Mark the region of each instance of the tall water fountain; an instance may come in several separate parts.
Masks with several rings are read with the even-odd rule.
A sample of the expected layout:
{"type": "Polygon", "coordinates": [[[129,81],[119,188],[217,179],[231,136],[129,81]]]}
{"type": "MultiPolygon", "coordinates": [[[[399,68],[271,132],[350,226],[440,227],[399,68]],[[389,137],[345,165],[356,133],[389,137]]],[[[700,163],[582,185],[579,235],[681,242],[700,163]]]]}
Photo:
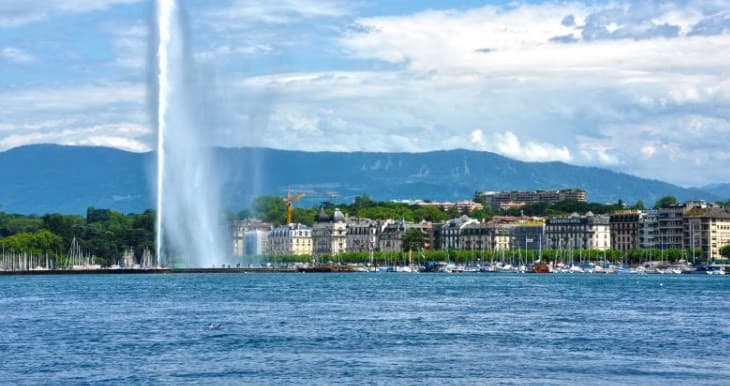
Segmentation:
{"type": "Polygon", "coordinates": [[[196,88],[196,78],[191,57],[187,47],[185,25],[181,10],[176,0],[157,0],[156,7],[157,19],[156,32],[156,117],[158,132],[157,155],[156,194],[157,221],[156,226],[156,254],[160,265],[171,265],[179,262],[188,267],[206,267],[222,264],[226,257],[220,206],[220,186],[211,146],[205,133],[210,128],[203,120],[202,102],[196,88]]]}

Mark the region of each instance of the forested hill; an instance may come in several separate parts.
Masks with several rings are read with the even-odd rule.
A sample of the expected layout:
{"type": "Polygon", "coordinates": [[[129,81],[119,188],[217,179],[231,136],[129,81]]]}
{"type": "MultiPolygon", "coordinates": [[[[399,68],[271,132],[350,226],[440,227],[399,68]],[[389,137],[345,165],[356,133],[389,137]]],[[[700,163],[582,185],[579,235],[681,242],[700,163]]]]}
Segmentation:
{"type": "MultiPolygon", "coordinates": [[[[418,153],[314,152],[291,151],[255,148],[224,148],[216,150],[217,172],[223,184],[225,206],[231,209],[245,208],[253,197],[263,194],[284,195],[288,186],[296,190],[336,192],[347,201],[358,195],[367,194],[377,200],[404,199],[455,200],[472,198],[475,191],[490,190],[521,190],[579,188],[587,191],[590,201],[609,202],[621,199],[630,204],[640,199],[649,204],[666,195],[672,195],[680,200],[697,199],[728,199],[697,189],[687,189],[660,181],[644,179],[599,168],[574,166],[558,162],[539,163],[518,161],[487,152],[456,150],[418,153]]],[[[86,213],[86,207],[109,208],[127,212],[139,212],[153,206],[151,177],[154,173],[154,160],[151,154],[132,153],[110,148],[33,145],[13,149],[0,153],[0,211],[23,213],[86,213]]]]}

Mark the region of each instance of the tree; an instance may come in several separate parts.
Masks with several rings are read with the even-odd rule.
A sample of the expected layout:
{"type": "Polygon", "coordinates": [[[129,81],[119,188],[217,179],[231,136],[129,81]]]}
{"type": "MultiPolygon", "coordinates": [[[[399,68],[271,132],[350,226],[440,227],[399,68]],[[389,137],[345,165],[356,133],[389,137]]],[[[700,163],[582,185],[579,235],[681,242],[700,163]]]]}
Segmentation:
{"type": "Polygon", "coordinates": [[[664,208],[666,208],[677,205],[678,203],[677,199],[673,196],[664,196],[657,201],[655,205],[655,208],[659,209],[664,208]]]}
{"type": "Polygon", "coordinates": [[[31,253],[36,255],[47,254],[55,256],[62,251],[63,245],[63,241],[61,237],[52,233],[47,230],[43,229],[33,233],[19,233],[9,237],[0,240],[0,246],[5,250],[20,253],[31,253]]]}
{"type": "Polygon", "coordinates": [[[730,200],[726,200],[728,201],[716,201],[716,204],[721,207],[724,208],[730,208],[730,200]]]}
{"type": "Polygon", "coordinates": [[[634,205],[632,208],[638,210],[644,210],[645,208],[644,202],[642,200],[638,200],[634,205]]]}
{"type": "Polygon", "coordinates": [[[726,245],[722,247],[721,247],[719,251],[721,255],[727,259],[730,259],[730,245],[726,245]]]}
{"type": "Polygon", "coordinates": [[[283,224],[286,220],[286,204],[281,197],[264,195],[266,196],[260,196],[255,199],[252,205],[253,211],[257,218],[275,224],[283,224]]]}
{"type": "Polygon", "coordinates": [[[448,218],[456,218],[460,216],[461,214],[456,206],[455,205],[448,208],[448,210],[446,212],[448,218]]]}
{"type": "Polygon", "coordinates": [[[423,248],[425,239],[423,233],[420,229],[416,228],[409,228],[403,235],[401,239],[403,251],[415,250],[419,250],[423,248]]]}
{"type": "Polygon", "coordinates": [[[251,214],[250,210],[246,209],[239,210],[238,212],[235,212],[231,210],[225,208],[224,213],[225,217],[228,222],[231,222],[239,220],[243,220],[251,218],[251,214]]]}
{"type": "Polygon", "coordinates": [[[441,209],[437,207],[429,206],[416,208],[412,211],[414,220],[417,221],[423,220],[432,221],[436,222],[445,220],[447,218],[447,214],[441,209]]]}
{"type": "Polygon", "coordinates": [[[41,219],[33,215],[27,216],[15,214],[7,214],[0,212],[0,238],[10,236],[19,233],[31,233],[37,231],[40,227],[42,223],[41,219]]]}
{"type": "Polygon", "coordinates": [[[62,237],[64,242],[64,250],[68,249],[75,234],[74,233],[75,226],[82,225],[85,223],[84,218],[80,216],[55,214],[47,214],[42,217],[42,221],[41,229],[45,229],[53,233],[62,237]]]}
{"type": "Polygon", "coordinates": [[[351,207],[353,213],[357,213],[360,209],[371,207],[376,205],[376,204],[366,193],[365,195],[356,197],[355,198],[351,207]]]}
{"type": "Polygon", "coordinates": [[[293,208],[292,215],[292,221],[295,223],[300,223],[309,226],[313,226],[314,220],[318,212],[316,208],[293,208]]]}
{"type": "Polygon", "coordinates": [[[242,220],[247,219],[251,217],[251,213],[250,210],[246,209],[241,209],[236,215],[236,216],[238,220],[242,220]]]}

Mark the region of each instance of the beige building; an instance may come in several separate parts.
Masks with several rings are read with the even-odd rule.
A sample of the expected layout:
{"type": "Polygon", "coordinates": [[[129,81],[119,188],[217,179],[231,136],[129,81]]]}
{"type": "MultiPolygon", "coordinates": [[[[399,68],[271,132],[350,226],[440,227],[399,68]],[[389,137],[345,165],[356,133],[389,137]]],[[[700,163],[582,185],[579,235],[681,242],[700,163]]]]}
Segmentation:
{"type": "Polygon", "coordinates": [[[273,228],[269,233],[268,238],[268,247],[269,255],[311,255],[313,250],[312,232],[312,228],[299,223],[285,225],[273,228]]]}
{"type": "Polygon", "coordinates": [[[335,209],[333,215],[328,215],[321,207],[319,212],[315,219],[314,225],[312,229],[313,249],[313,256],[316,262],[320,257],[329,256],[336,256],[347,251],[347,225],[345,216],[339,209],[335,209]]]}
{"type": "Polygon", "coordinates": [[[701,248],[703,252],[703,257],[708,257],[713,260],[724,259],[720,254],[719,249],[726,245],[730,245],[730,208],[703,208],[688,211],[685,215],[684,242],[687,248],[701,248]]]}

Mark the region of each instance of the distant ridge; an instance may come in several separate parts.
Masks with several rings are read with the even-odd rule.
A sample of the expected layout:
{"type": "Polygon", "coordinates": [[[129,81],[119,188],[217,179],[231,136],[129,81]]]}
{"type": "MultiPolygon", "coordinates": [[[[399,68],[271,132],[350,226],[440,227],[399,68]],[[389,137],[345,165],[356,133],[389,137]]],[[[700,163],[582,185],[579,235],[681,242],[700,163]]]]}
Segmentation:
{"type": "MultiPolygon", "coordinates": [[[[675,195],[679,200],[698,199],[728,199],[699,189],[690,189],[655,180],[645,179],[600,168],[575,166],[559,162],[538,163],[517,161],[493,153],[464,150],[437,151],[420,153],[324,152],[310,152],[254,148],[218,148],[215,153],[221,166],[220,175],[223,185],[224,206],[233,209],[245,208],[252,198],[261,194],[283,195],[289,186],[296,190],[336,191],[348,201],[357,195],[368,194],[375,199],[416,199],[451,200],[471,198],[476,190],[521,190],[579,188],[586,190],[590,201],[611,202],[621,199],[630,204],[640,199],[649,206],[664,195],[675,195]]],[[[155,172],[152,153],[133,153],[111,148],[46,145],[31,145],[0,152],[0,211],[23,213],[85,213],[87,206],[111,208],[125,212],[140,211],[153,206],[150,177],[155,172]]]]}
{"type": "Polygon", "coordinates": [[[704,186],[699,189],[718,196],[725,199],[725,200],[730,199],[730,183],[715,183],[717,184],[712,184],[704,186]]]}

